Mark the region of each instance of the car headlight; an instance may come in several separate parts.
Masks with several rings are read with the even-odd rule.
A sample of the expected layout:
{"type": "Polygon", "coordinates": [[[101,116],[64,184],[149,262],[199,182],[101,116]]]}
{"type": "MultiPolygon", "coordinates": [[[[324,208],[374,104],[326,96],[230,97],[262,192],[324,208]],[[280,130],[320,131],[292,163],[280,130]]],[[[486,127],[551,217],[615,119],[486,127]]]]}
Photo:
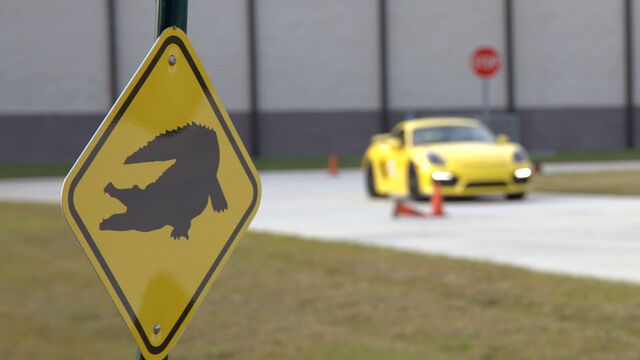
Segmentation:
{"type": "Polygon", "coordinates": [[[436,181],[445,182],[453,180],[454,176],[451,172],[443,171],[434,171],[432,174],[432,179],[436,181]]]}
{"type": "Polygon", "coordinates": [[[513,158],[514,162],[518,163],[527,160],[528,156],[525,150],[521,148],[518,148],[514,153],[513,158]]]}
{"type": "Polygon", "coordinates": [[[529,178],[532,174],[532,172],[530,168],[522,168],[515,170],[514,174],[515,178],[520,179],[524,179],[529,178]]]}
{"type": "Polygon", "coordinates": [[[445,165],[445,161],[444,160],[441,156],[434,152],[428,152],[427,154],[427,158],[431,164],[438,165],[445,165]]]}

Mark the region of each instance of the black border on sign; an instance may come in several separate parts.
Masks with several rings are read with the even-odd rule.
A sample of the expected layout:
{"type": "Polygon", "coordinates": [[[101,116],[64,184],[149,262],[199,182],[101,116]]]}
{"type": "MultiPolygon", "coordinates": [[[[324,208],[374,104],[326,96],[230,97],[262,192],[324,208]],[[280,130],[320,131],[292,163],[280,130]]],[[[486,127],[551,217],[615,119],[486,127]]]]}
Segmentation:
{"type": "Polygon", "coordinates": [[[235,240],[240,230],[244,226],[257,203],[257,182],[251,171],[222,114],[195,63],[184,43],[179,37],[172,35],[165,40],[144,72],[120,108],[104,133],[100,138],[77,174],[72,181],[69,189],[68,204],[71,214],[112,286],[148,350],[152,354],[158,354],[164,351],[177,332],[196,302],[202,294],[206,285],[211,278],[230,247],[235,240]],[[74,205],[73,199],[76,186],[125,112],[128,108],[166,49],[169,44],[176,44],[183,53],[225,133],[231,144],[251,183],[253,190],[253,195],[251,203],[213,263],[182,313],[161,345],[155,347],[151,344],[130,304],[78,213],[74,205]]]}

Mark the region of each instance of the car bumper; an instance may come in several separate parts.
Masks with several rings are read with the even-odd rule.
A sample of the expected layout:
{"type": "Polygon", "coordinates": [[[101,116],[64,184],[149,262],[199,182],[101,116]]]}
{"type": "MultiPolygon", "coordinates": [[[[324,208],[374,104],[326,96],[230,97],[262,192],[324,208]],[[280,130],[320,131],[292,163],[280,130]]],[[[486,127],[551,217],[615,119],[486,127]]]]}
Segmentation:
{"type": "MultiPolygon", "coordinates": [[[[531,181],[531,176],[524,178],[518,178],[514,175],[517,169],[528,168],[532,168],[529,166],[518,166],[514,168],[493,170],[456,172],[452,171],[453,179],[440,181],[441,187],[441,194],[445,196],[458,197],[492,194],[517,194],[526,192],[529,189],[531,181]]],[[[432,195],[434,186],[433,174],[434,170],[430,170],[422,171],[419,175],[420,192],[426,195],[432,195]]],[[[447,171],[442,169],[437,169],[440,171],[447,171]]]]}

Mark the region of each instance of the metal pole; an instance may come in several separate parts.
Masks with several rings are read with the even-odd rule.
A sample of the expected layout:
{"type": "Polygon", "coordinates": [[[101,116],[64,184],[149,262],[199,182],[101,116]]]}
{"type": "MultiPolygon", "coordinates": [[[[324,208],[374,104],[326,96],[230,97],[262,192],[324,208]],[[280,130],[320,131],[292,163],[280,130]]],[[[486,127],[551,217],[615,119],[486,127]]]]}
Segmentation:
{"type": "Polygon", "coordinates": [[[504,0],[504,22],[506,61],[506,74],[505,78],[506,82],[507,103],[506,110],[509,112],[515,112],[515,87],[514,80],[515,73],[514,68],[515,64],[513,42],[514,19],[513,8],[513,0],[504,0]]]}
{"type": "Polygon", "coordinates": [[[157,3],[156,11],[157,15],[156,20],[156,37],[160,36],[163,30],[169,27],[175,26],[181,29],[186,33],[187,31],[188,0],[157,0],[156,5],[157,3]]]}
{"type": "Polygon", "coordinates": [[[107,7],[108,37],[109,61],[109,66],[110,80],[109,87],[111,99],[110,99],[112,103],[116,101],[118,96],[118,66],[117,62],[118,56],[116,42],[116,8],[115,0],[107,0],[106,3],[107,7]]]}
{"type": "Polygon", "coordinates": [[[247,9],[248,33],[249,70],[250,90],[249,94],[250,98],[250,152],[253,157],[258,157],[261,155],[260,148],[260,131],[259,114],[258,83],[257,48],[256,5],[255,0],[248,0],[247,9]]]}
{"type": "Polygon", "coordinates": [[[387,49],[388,45],[387,22],[387,0],[378,0],[379,24],[379,77],[380,105],[380,129],[383,133],[390,130],[389,116],[388,75],[388,53],[387,49]]]}
{"type": "Polygon", "coordinates": [[[490,113],[490,101],[489,84],[489,80],[488,78],[484,78],[481,80],[482,84],[482,92],[483,114],[483,119],[486,123],[487,122],[489,121],[490,113]]]}
{"type": "Polygon", "coordinates": [[[634,49],[633,26],[633,7],[631,0],[626,0],[624,4],[624,23],[625,33],[624,37],[625,41],[625,109],[626,114],[625,118],[626,147],[630,149],[635,148],[635,120],[634,97],[634,89],[635,85],[634,78],[634,49]]]}
{"type": "MultiPolygon", "coordinates": [[[[181,29],[186,33],[187,30],[188,0],[157,0],[156,5],[156,37],[159,37],[163,30],[169,27],[175,26],[181,29]]],[[[136,359],[139,360],[145,360],[138,348],[136,359]]],[[[162,360],[168,360],[168,356],[167,356],[162,360]]]]}
{"type": "MultiPolygon", "coordinates": [[[[145,360],[145,359],[142,355],[139,349],[138,348],[136,360],[145,360]]],[[[168,360],[168,356],[167,356],[162,360],[168,360]]]]}

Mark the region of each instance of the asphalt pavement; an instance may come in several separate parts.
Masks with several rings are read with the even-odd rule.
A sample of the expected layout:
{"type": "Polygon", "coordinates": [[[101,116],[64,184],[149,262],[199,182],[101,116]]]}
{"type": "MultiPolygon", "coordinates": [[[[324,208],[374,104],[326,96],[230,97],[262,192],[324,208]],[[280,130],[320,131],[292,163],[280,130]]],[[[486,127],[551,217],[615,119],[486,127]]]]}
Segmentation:
{"type": "MultiPolygon", "coordinates": [[[[567,194],[533,193],[523,201],[508,201],[499,196],[461,201],[446,201],[444,217],[394,218],[392,214],[394,205],[392,199],[370,199],[365,195],[363,174],[358,169],[340,170],[337,176],[331,177],[323,170],[285,171],[261,171],[263,194],[261,206],[249,229],[336,241],[352,242],[405,250],[484,260],[515,265],[538,270],[636,282],[640,281],[640,197],[567,194]]],[[[12,201],[59,203],[62,178],[0,179],[0,199],[12,201]]],[[[586,163],[573,165],[572,171],[612,171],[640,167],[640,162],[628,162],[626,166],[591,163],[588,170],[575,170],[577,165],[585,167],[586,163]]],[[[411,204],[424,212],[430,211],[428,202],[418,202],[411,204]]],[[[563,167],[554,164],[557,172],[563,172],[563,167]]],[[[551,167],[545,166],[544,171],[552,172],[551,167]]]]}

